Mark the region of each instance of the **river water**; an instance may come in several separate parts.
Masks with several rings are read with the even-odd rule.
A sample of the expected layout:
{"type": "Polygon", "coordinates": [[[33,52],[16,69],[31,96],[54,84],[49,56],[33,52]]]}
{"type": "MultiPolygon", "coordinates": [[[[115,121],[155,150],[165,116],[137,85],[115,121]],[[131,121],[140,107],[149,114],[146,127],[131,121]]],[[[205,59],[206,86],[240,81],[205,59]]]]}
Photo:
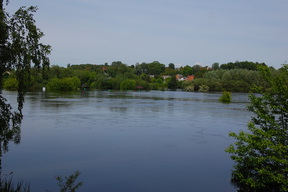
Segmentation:
{"type": "MultiPolygon", "coordinates": [[[[175,91],[125,92],[91,91],[68,93],[32,92],[27,94],[24,109],[24,117],[22,125],[21,141],[19,145],[9,143],[9,152],[3,155],[3,174],[13,173],[15,180],[22,180],[30,182],[32,192],[59,191],[55,179],[56,175],[68,176],[78,170],[82,173],[77,181],[84,181],[83,186],[79,188],[79,192],[210,192],[222,192],[237,191],[230,183],[230,176],[233,163],[230,159],[229,154],[224,151],[234,140],[228,136],[229,132],[237,132],[241,129],[245,130],[251,115],[246,109],[248,102],[247,94],[232,93],[232,104],[222,104],[218,100],[222,93],[196,93],[175,91]]],[[[16,98],[16,92],[4,92],[4,96],[11,102],[15,104],[16,98]]]]}

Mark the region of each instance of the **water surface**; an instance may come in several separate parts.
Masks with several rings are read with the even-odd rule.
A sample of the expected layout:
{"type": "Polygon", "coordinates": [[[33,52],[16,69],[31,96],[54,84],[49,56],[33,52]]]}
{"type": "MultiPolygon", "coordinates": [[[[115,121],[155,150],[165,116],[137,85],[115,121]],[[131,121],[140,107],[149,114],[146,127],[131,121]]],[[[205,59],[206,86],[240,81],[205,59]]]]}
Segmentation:
{"type": "MultiPolygon", "coordinates": [[[[246,109],[247,101],[247,94],[232,94],[233,102],[229,104],[224,104],[219,102],[220,93],[200,93],[160,91],[140,92],[124,92],[87,91],[83,92],[66,93],[32,92],[27,94],[24,109],[24,118],[22,126],[22,139],[20,145],[10,144],[10,151],[3,156],[3,174],[13,171],[15,179],[24,179],[30,182],[32,191],[57,191],[55,176],[60,175],[66,176],[78,170],[82,173],[79,180],[85,182],[79,191],[112,192],[194,192],[221,192],[236,191],[230,183],[230,176],[233,163],[230,159],[228,154],[224,152],[225,148],[234,141],[228,135],[230,131],[237,132],[241,129],[245,129],[251,115],[246,109]]],[[[11,102],[15,102],[17,95],[13,92],[4,92],[11,102]]]]}

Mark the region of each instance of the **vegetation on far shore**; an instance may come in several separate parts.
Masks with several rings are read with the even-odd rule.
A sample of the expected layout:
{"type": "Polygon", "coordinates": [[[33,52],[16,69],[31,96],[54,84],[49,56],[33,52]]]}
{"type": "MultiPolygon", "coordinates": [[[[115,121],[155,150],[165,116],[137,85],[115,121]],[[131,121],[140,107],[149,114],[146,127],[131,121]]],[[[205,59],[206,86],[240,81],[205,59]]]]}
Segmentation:
{"type": "MultiPolygon", "coordinates": [[[[48,90],[61,91],[69,91],[83,89],[114,90],[154,90],[181,89],[185,91],[190,91],[209,92],[207,91],[249,92],[253,85],[264,87],[266,86],[259,74],[258,67],[267,65],[264,63],[257,63],[247,61],[222,64],[214,63],[211,68],[198,65],[175,68],[175,64],[171,63],[167,67],[163,64],[156,61],[149,63],[139,63],[129,66],[119,61],[115,61],[110,65],[106,64],[100,65],[89,64],[67,65],[67,67],[53,66],[49,68],[43,68],[35,67],[30,69],[30,78],[27,84],[28,90],[40,90],[45,86],[48,90]],[[193,76],[193,80],[187,80],[184,78],[189,77],[193,76]]],[[[4,89],[9,90],[17,89],[19,83],[17,80],[15,70],[12,69],[6,72],[4,80],[4,89]]],[[[271,72],[276,76],[279,70],[270,67],[271,72]]]]}

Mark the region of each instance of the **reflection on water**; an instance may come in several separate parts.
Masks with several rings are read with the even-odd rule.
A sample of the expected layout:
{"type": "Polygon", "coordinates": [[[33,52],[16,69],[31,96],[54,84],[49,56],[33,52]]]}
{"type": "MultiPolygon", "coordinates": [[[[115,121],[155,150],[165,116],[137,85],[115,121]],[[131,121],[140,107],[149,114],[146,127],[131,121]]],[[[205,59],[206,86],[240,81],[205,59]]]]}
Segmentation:
{"type": "MultiPolygon", "coordinates": [[[[35,92],[27,94],[24,110],[24,118],[22,126],[22,143],[18,146],[11,146],[10,152],[5,157],[5,172],[14,171],[19,178],[24,178],[31,182],[32,191],[57,190],[54,179],[54,175],[67,175],[76,170],[81,170],[80,180],[85,182],[79,191],[135,191],[139,192],[180,191],[235,191],[230,184],[230,171],[233,163],[224,151],[233,140],[227,136],[229,132],[245,129],[251,114],[245,110],[248,101],[247,94],[232,94],[232,104],[225,104],[217,102],[222,93],[162,92],[158,91],[144,92],[122,92],[84,91],[86,92],[63,93],[35,92]]],[[[15,101],[15,94],[11,92],[3,92],[9,97],[11,101],[15,101]]]]}

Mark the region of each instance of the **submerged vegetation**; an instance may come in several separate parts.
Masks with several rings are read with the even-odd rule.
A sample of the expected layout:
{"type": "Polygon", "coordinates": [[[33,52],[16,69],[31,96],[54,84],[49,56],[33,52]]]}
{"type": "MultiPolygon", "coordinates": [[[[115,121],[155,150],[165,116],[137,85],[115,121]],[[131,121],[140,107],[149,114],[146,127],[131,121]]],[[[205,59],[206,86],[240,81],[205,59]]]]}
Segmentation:
{"type": "Polygon", "coordinates": [[[232,97],[231,92],[224,91],[222,94],[222,95],[219,99],[220,102],[226,103],[230,103],[232,99],[232,97]]]}
{"type": "MultiPolygon", "coordinates": [[[[154,90],[181,89],[187,91],[197,91],[201,92],[216,91],[221,92],[225,91],[232,92],[249,92],[253,85],[264,87],[266,86],[259,74],[258,67],[267,65],[264,63],[257,63],[244,61],[224,64],[221,65],[214,63],[211,68],[198,65],[175,68],[174,64],[170,63],[168,67],[157,61],[150,63],[137,64],[129,66],[120,61],[116,61],[108,65],[107,63],[102,65],[85,64],[73,65],[67,65],[67,67],[54,66],[43,69],[36,67],[30,69],[30,78],[27,87],[30,90],[40,90],[45,86],[48,90],[63,91],[69,91],[81,89],[116,90],[154,90]]],[[[16,77],[16,70],[12,68],[5,77],[4,82],[4,88],[8,90],[17,89],[19,84],[16,77]]],[[[270,67],[271,71],[274,75],[278,75],[278,70],[270,67]]]]}

